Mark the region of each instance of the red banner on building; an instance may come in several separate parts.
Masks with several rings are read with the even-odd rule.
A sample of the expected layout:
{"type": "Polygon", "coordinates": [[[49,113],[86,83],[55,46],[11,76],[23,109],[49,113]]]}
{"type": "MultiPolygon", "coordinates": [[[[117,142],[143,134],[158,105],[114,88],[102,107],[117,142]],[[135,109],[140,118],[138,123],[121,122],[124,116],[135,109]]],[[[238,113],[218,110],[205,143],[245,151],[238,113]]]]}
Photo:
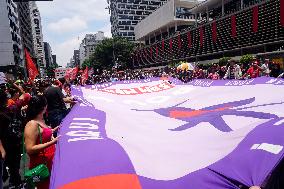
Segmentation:
{"type": "Polygon", "coordinates": [[[26,60],[26,65],[28,73],[30,79],[33,80],[39,75],[39,73],[29,53],[26,48],[25,50],[24,48],[26,60]]]}
{"type": "Polygon", "coordinates": [[[191,48],[192,44],[191,35],[190,30],[187,34],[188,46],[188,48],[191,48]]]}
{"type": "Polygon", "coordinates": [[[284,28],[284,0],[280,0],[280,20],[281,26],[283,26],[284,28]]]}
{"type": "Polygon", "coordinates": [[[232,15],[231,18],[231,33],[232,37],[236,37],[237,35],[236,20],[236,15],[232,15]]]}
{"type": "Polygon", "coordinates": [[[158,57],[159,50],[158,49],[158,45],[156,45],[156,57],[158,57]]]}
{"type": "Polygon", "coordinates": [[[181,49],[182,44],[180,34],[178,34],[178,48],[181,49]]]}
{"type": "Polygon", "coordinates": [[[172,44],[173,46],[172,42],[172,38],[170,38],[169,41],[169,46],[171,52],[172,50],[172,44]]]}
{"type": "Polygon", "coordinates": [[[213,21],[212,24],[212,39],[215,44],[217,41],[217,26],[216,21],[213,21]]]}
{"type": "Polygon", "coordinates": [[[152,46],[151,48],[150,46],[150,55],[151,59],[153,56],[152,46]]]}
{"type": "Polygon", "coordinates": [[[162,47],[162,51],[164,51],[164,39],[162,39],[162,44],[161,42],[162,47]]]}
{"type": "Polygon", "coordinates": [[[252,22],[253,28],[254,29],[252,29],[255,34],[258,30],[258,13],[259,11],[258,6],[254,6],[256,7],[253,7],[253,19],[252,17],[253,21],[252,19],[253,24],[252,22]]]}

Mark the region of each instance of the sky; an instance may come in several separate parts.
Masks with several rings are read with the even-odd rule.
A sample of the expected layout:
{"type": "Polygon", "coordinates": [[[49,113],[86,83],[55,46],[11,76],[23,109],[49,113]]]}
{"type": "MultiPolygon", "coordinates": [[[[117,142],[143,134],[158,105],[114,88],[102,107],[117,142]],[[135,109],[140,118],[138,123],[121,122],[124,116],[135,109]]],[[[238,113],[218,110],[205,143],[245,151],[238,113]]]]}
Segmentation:
{"type": "Polygon", "coordinates": [[[52,50],[53,54],[57,54],[57,63],[62,66],[66,66],[72,57],[74,49],[79,49],[79,46],[86,33],[96,33],[97,31],[101,31],[105,32],[105,37],[111,37],[111,32],[110,16],[108,13],[108,9],[104,9],[108,6],[107,0],[52,0],[54,1],[37,2],[38,7],[41,14],[41,19],[43,31],[43,35],[44,41],[50,43],[52,50]]]}
{"type": "Polygon", "coordinates": [[[79,49],[79,46],[86,33],[96,33],[97,31],[101,31],[105,32],[105,37],[111,37],[111,31],[110,16],[108,13],[108,9],[104,9],[108,6],[107,0],[54,0],[52,1],[45,1],[37,2],[38,7],[41,14],[43,31],[43,35],[44,41],[50,43],[53,53],[57,55],[57,63],[62,66],[66,66],[67,63],[69,63],[75,49],[79,49]]]}

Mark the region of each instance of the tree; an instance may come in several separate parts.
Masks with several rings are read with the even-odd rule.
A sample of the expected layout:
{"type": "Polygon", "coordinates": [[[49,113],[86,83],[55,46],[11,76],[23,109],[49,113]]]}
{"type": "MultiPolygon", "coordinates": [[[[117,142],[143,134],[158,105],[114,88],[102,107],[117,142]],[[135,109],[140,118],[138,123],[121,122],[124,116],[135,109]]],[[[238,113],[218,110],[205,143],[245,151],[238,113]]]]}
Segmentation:
{"type": "Polygon", "coordinates": [[[107,69],[111,69],[116,64],[120,65],[122,69],[131,68],[132,64],[131,55],[134,49],[134,43],[128,41],[127,39],[119,37],[115,37],[113,38],[108,38],[104,39],[101,43],[97,45],[94,52],[91,56],[90,58],[91,66],[96,68],[107,69]]]}
{"type": "Polygon", "coordinates": [[[224,58],[220,58],[219,61],[219,65],[222,66],[226,66],[228,64],[228,60],[232,59],[229,57],[222,57],[224,58]]]}
{"type": "Polygon", "coordinates": [[[93,63],[90,59],[86,59],[86,61],[85,59],[81,66],[82,69],[85,69],[86,67],[90,67],[88,68],[93,67],[93,63]]]}
{"type": "Polygon", "coordinates": [[[244,65],[242,66],[246,69],[250,68],[249,67],[249,63],[253,60],[253,56],[249,54],[245,55],[243,55],[240,60],[240,63],[244,65]]]}
{"type": "Polygon", "coordinates": [[[56,68],[58,68],[59,67],[57,63],[56,64],[52,64],[52,65],[46,68],[46,75],[50,77],[55,77],[55,72],[54,72],[56,68]]]}
{"type": "Polygon", "coordinates": [[[253,56],[249,54],[245,55],[243,55],[240,60],[240,63],[243,64],[248,64],[253,60],[253,56]]]}

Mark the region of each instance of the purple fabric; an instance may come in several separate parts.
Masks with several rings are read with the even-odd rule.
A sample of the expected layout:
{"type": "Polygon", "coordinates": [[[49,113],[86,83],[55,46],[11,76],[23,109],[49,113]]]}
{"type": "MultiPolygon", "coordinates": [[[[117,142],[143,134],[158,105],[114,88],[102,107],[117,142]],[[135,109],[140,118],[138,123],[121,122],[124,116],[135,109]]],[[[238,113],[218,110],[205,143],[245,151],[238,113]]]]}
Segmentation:
{"type": "MultiPolygon", "coordinates": [[[[84,178],[113,174],[137,174],[141,188],[146,189],[158,189],[157,188],[170,189],[176,188],[181,189],[196,188],[200,189],[225,188],[238,189],[236,183],[240,183],[246,186],[262,185],[267,177],[283,157],[283,149],[276,154],[265,152],[260,149],[261,145],[269,144],[284,145],[284,123],[283,118],[272,113],[249,111],[245,108],[258,99],[252,98],[244,99],[240,101],[233,101],[196,110],[192,108],[174,107],[156,109],[152,112],[164,116],[170,117],[168,112],[174,111],[187,112],[201,111],[207,113],[196,117],[184,118],[182,120],[185,124],[176,128],[172,128],[173,132],[177,132],[194,127],[201,122],[208,122],[219,131],[228,133],[232,130],[223,120],[222,116],[229,115],[267,119],[271,119],[259,125],[249,132],[233,151],[220,160],[204,168],[198,170],[176,179],[162,180],[153,179],[138,175],[128,154],[120,144],[108,137],[106,130],[106,116],[112,116],[105,112],[96,108],[93,104],[84,98],[81,87],[73,87],[72,92],[78,99],[81,103],[76,104],[70,113],[63,122],[63,126],[60,132],[62,136],[58,142],[54,162],[51,179],[51,188],[55,189],[84,178]],[[89,129],[82,128],[79,132],[80,124],[88,124],[89,129]],[[259,150],[250,150],[254,144],[259,150]],[[225,107],[231,108],[222,110],[221,114],[218,110],[225,107]],[[76,133],[72,133],[75,129],[76,133]],[[81,142],[73,142],[76,140],[81,142]]],[[[170,78],[171,82],[178,86],[188,85],[200,87],[237,86],[270,84],[271,85],[284,85],[284,80],[265,77],[249,80],[194,80],[189,83],[185,84],[176,79],[170,78]]],[[[144,80],[109,83],[102,85],[87,86],[86,88],[93,89],[100,89],[117,85],[133,83],[142,84],[160,81],[158,78],[144,80]]],[[[273,103],[260,105],[260,106],[275,105],[282,105],[283,101],[273,103]]]]}

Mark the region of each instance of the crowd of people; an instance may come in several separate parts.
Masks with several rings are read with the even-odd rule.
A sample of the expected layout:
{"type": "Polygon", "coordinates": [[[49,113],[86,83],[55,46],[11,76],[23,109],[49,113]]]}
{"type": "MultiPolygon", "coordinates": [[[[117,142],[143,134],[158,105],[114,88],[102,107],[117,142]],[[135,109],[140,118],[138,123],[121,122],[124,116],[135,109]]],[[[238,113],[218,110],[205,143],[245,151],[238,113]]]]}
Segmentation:
{"type": "MultiPolygon", "coordinates": [[[[56,135],[62,121],[72,107],[76,102],[71,95],[71,85],[82,85],[80,73],[75,80],[70,81],[63,78],[57,80],[53,78],[38,79],[33,81],[24,82],[23,80],[9,81],[0,85],[0,154],[0,187],[1,189],[3,179],[4,183],[9,177],[9,188],[20,188],[23,183],[20,174],[20,163],[23,153],[23,144],[25,144],[25,148],[30,160],[29,168],[33,168],[41,163],[45,163],[51,172],[52,161],[55,151],[55,145],[60,136],[56,135]]],[[[261,65],[256,58],[248,65],[239,65],[235,60],[231,59],[226,66],[215,64],[207,68],[202,65],[195,65],[194,70],[186,69],[185,70],[167,67],[159,69],[145,70],[123,70],[125,71],[109,70],[97,71],[90,76],[85,84],[99,84],[107,82],[113,82],[125,80],[134,80],[145,79],[153,77],[170,77],[177,78],[184,82],[190,81],[193,79],[211,79],[215,80],[222,79],[241,79],[254,78],[262,76],[280,77],[284,78],[279,65],[271,62],[267,58],[261,65]]],[[[49,181],[47,180],[37,185],[37,189],[42,189],[49,188],[49,181]]]]}
{"type": "MultiPolygon", "coordinates": [[[[255,58],[248,64],[238,64],[234,59],[230,59],[226,65],[221,65],[216,63],[208,67],[207,65],[201,65],[196,64],[193,70],[189,69],[178,69],[175,67],[166,67],[157,69],[139,70],[126,70],[122,71],[112,70],[104,70],[100,72],[98,71],[92,74],[86,82],[86,84],[99,84],[107,82],[112,82],[126,80],[132,80],[147,79],[153,77],[159,77],[168,76],[179,79],[184,82],[190,81],[194,79],[211,79],[215,80],[224,79],[245,79],[254,78],[262,76],[279,77],[284,78],[283,70],[281,70],[280,64],[272,62],[268,59],[265,59],[262,64],[255,58]]],[[[81,80],[80,75],[72,82],[75,84],[81,84],[81,80]]]]}
{"type": "MultiPolygon", "coordinates": [[[[26,183],[23,183],[20,173],[20,164],[23,153],[23,143],[25,144],[25,148],[30,160],[29,169],[33,168],[42,163],[46,164],[50,172],[51,171],[52,161],[55,151],[55,144],[59,138],[56,134],[61,122],[67,114],[69,110],[75,103],[74,99],[71,97],[70,88],[70,84],[66,83],[64,78],[57,80],[47,80],[35,82],[23,82],[21,79],[14,82],[10,81],[0,86],[0,150],[1,154],[0,167],[0,188],[2,188],[2,180],[5,182],[9,177],[9,188],[20,188],[26,183]]],[[[36,185],[38,189],[49,189],[49,181],[47,180],[36,185]]]]}

